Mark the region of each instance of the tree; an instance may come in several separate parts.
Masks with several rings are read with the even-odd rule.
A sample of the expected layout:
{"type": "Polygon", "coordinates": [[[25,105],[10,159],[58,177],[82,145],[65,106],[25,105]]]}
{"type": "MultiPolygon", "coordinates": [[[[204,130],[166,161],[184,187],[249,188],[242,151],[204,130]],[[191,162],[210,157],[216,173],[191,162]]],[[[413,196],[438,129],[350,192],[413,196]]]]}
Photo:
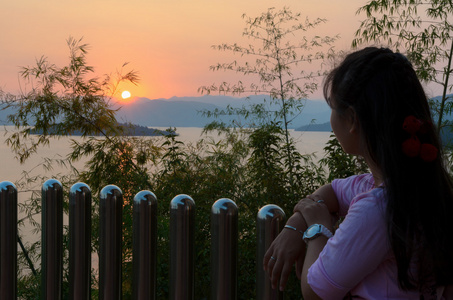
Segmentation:
{"type": "Polygon", "coordinates": [[[324,148],[326,154],[320,161],[320,166],[326,166],[329,171],[329,175],[326,182],[330,182],[335,179],[340,178],[345,178],[357,174],[362,174],[370,171],[363,157],[355,156],[345,153],[340,144],[333,133],[324,148]]]}
{"type": "MultiPolygon", "coordinates": [[[[73,172],[66,176],[59,175],[59,178],[66,190],[79,179],[84,181],[92,188],[95,212],[98,204],[97,194],[107,184],[115,184],[121,187],[126,199],[131,200],[124,205],[125,225],[132,224],[132,195],[142,189],[150,189],[152,185],[146,167],[160,153],[148,143],[145,145],[138,140],[123,135],[123,128],[115,118],[116,110],[111,101],[122,81],[128,81],[135,84],[140,80],[136,71],[130,71],[123,74],[123,69],[100,78],[93,76],[94,69],[86,63],[87,45],[73,38],[69,38],[67,42],[70,51],[69,65],[62,67],[49,63],[46,57],[40,57],[34,66],[22,68],[21,75],[23,79],[31,83],[32,89],[17,96],[1,93],[0,105],[1,109],[11,109],[12,113],[8,115],[8,121],[15,126],[15,130],[8,132],[7,143],[15,153],[19,161],[23,162],[36,152],[39,147],[48,146],[51,140],[70,135],[77,131],[85,138],[82,142],[72,141],[72,153],[56,162],[71,167],[73,162],[84,157],[90,158],[86,164],[88,171],[83,171],[72,168],[73,172]]],[[[27,221],[33,225],[36,232],[40,232],[40,223],[33,219],[40,213],[39,188],[33,185],[43,183],[43,175],[33,179],[26,175],[15,184],[20,188],[32,191],[31,198],[20,206],[27,217],[19,223],[27,221]]],[[[36,242],[28,247],[29,256],[35,261],[39,256],[40,243],[36,242]]],[[[20,283],[35,282],[39,272],[39,268],[35,274],[21,276],[20,283]]],[[[40,294],[28,289],[37,286],[25,284],[20,292],[23,295],[40,294]]],[[[125,243],[131,243],[131,226],[124,226],[125,243]]],[[[97,249],[96,217],[94,218],[93,231],[93,249],[97,249]]],[[[130,261],[131,254],[129,246],[124,248],[123,261],[130,261]]],[[[50,170],[55,160],[46,158],[44,162],[46,168],[50,170]]],[[[64,213],[68,213],[68,205],[66,204],[64,213]]]]}
{"type": "Polygon", "coordinates": [[[86,79],[95,70],[86,63],[87,44],[81,44],[81,40],[69,38],[67,42],[70,50],[70,65],[60,68],[48,62],[47,58],[43,56],[37,61],[35,66],[22,68],[21,75],[23,79],[27,80],[33,84],[32,90],[19,96],[2,97],[1,109],[14,108],[17,113],[8,115],[8,122],[15,125],[17,132],[11,134],[7,140],[7,144],[14,150],[20,162],[24,162],[40,145],[48,145],[51,138],[57,138],[70,135],[77,130],[81,132],[82,137],[99,134],[105,137],[115,133],[120,133],[121,129],[115,117],[116,110],[111,107],[110,98],[114,95],[119,84],[125,80],[136,84],[139,79],[137,72],[131,71],[126,74],[117,71],[115,79],[110,75],[105,75],[103,79],[96,78],[86,79]],[[38,139],[31,139],[29,135],[33,132],[39,132],[38,139]]]}
{"type": "Polygon", "coordinates": [[[295,14],[287,8],[279,10],[271,8],[259,16],[254,18],[243,15],[247,27],[242,34],[253,42],[245,47],[238,44],[223,44],[212,47],[221,51],[230,51],[241,56],[241,60],[228,63],[221,63],[211,66],[210,70],[217,71],[221,70],[238,72],[245,76],[253,77],[248,85],[241,80],[233,84],[224,82],[219,85],[202,86],[199,90],[203,93],[228,93],[233,95],[250,94],[266,94],[269,98],[265,98],[263,103],[237,108],[228,107],[226,111],[207,112],[208,115],[239,115],[247,118],[252,121],[251,127],[260,126],[264,128],[270,124],[276,124],[283,128],[283,133],[285,140],[284,151],[288,165],[288,179],[290,187],[294,189],[295,181],[296,158],[291,148],[291,140],[289,132],[289,127],[295,117],[302,113],[304,102],[318,87],[317,80],[324,73],[320,70],[316,70],[324,60],[333,54],[333,49],[331,45],[338,37],[318,36],[308,37],[304,35],[308,30],[313,30],[326,20],[318,18],[311,22],[307,17],[302,23],[300,13],[295,14]],[[316,63],[317,67],[312,66],[316,63]]]}
{"type": "Polygon", "coordinates": [[[419,77],[426,82],[434,82],[442,87],[441,100],[430,99],[437,118],[437,127],[438,133],[445,126],[451,127],[451,123],[445,120],[445,115],[451,114],[453,107],[452,95],[448,95],[452,88],[450,77],[452,73],[452,66],[453,48],[451,15],[453,14],[453,3],[448,0],[395,0],[391,1],[383,0],[372,0],[360,8],[356,13],[365,13],[367,18],[362,23],[356,33],[356,37],[353,41],[353,46],[356,47],[361,44],[372,41],[377,42],[385,41],[400,51],[405,51],[408,57],[413,64],[419,77]]]}

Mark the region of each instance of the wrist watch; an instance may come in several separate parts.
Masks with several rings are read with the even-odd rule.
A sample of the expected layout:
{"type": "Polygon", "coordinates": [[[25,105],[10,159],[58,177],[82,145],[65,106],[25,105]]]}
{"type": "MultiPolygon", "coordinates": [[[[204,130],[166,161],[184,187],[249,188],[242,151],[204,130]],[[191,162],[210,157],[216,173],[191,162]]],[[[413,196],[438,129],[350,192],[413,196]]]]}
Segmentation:
{"type": "Polygon", "coordinates": [[[327,237],[327,238],[331,238],[333,235],[329,229],[328,229],[324,226],[320,224],[313,224],[304,232],[303,237],[303,239],[307,244],[309,240],[312,240],[321,235],[323,235],[327,237]]]}

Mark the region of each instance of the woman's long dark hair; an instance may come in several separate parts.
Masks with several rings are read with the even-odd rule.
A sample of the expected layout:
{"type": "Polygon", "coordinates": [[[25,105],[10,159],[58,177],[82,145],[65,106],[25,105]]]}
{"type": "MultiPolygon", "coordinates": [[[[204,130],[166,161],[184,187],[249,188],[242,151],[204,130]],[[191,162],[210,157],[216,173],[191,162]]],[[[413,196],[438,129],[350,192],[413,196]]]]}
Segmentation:
{"type": "Polygon", "coordinates": [[[355,111],[369,154],[382,173],[387,202],[385,214],[389,240],[397,262],[399,286],[404,289],[422,289],[430,285],[445,285],[453,283],[453,189],[451,180],[444,167],[440,143],[434,127],[426,96],[411,64],[404,56],[385,48],[370,47],[350,54],[327,77],[324,84],[324,94],[328,103],[341,113],[351,108],[355,111]],[[407,157],[402,150],[402,144],[410,135],[403,129],[403,123],[406,117],[412,115],[424,122],[424,131],[420,138],[421,142],[434,145],[440,151],[435,161],[427,162],[418,157],[407,157]],[[418,270],[411,268],[414,262],[418,270]]]}

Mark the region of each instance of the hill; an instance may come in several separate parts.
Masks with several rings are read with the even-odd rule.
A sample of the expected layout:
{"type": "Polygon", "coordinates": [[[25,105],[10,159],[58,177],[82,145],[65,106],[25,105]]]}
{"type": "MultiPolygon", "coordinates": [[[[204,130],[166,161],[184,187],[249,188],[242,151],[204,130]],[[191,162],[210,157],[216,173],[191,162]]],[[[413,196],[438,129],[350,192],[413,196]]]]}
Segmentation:
{"type": "MultiPolygon", "coordinates": [[[[174,97],[167,99],[152,99],[141,97],[136,97],[126,104],[113,104],[118,109],[117,116],[118,121],[122,123],[130,123],[148,127],[161,127],[165,128],[174,127],[203,127],[216,119],[212,117],[209,118],[202,115],[202,111],[224,110],[227,106],[239,108],[245,105],[261,103],[266,96],[264,95],[255,95],[245,98],[217,95],[219,96],[208,95],[196,97],[174,97]]],[[[290,127],[292,129],[303,131],[331,131],[329,124],[330,117],[330,109],[326,102],[321,100],[306,100],[304,108],[301,114],[294,119],[290,127]]],[[[9,125],[7,121],[7,115],[15,112],[10,108],[6,110],[0,110],[0,124],[9,125]]],[[[238,119],[238,116],[224,116],[221,120],[227,122],[238,119]]],[[[450,114],[446,119],[453,120],[453,118],[450,114]]],[[[269,110],[275,110],[275,107],[268,107],[269,110]]],[[[432,99],[438,101],[439,96],[432,99]]]]}
{"type": "MultiPolygon", "coordinates": [[[[264,96],[260,95],[252,96],[248,98],[239,98],[227,96],[217,96],[207,95],[198,97],[173,97],[169,99],[157,99],[153,100],[146,98],[135,98],[130,103],[121,105],[120,109],[117,114],[118,118],[121,122],[129,122],[145,126],[168,127],[202,127],[216,119],[212,117],[208,118],[200,113],[205,110],[212,111],[216,109],[220,110],[224,109],[228,106],[239,108],[244,105],[262,103],[264,96]]],[[[314,119],[318,123],[323,123],[328,121],[330,117],[330,109],[324,101],[306,100],[304,110],[299,116],[295,118],[291,128],[296,128],[306,124],[310,124],[314,119]]],[[[235,116],[224,116],[221,120],[227,122],[238,118],[235,116]]],[[[276,109],[271,107],[268,109],[276,109]]]]}
{"type": "Polygon", "coordinates": [[[331,132],[332,130],[330,123],[331,122],[325,122],[327,123],[317,124],[310,124],[299,127],[294,130],[296,131],[324,131],[331,132]]]}
{"type": "MultiPolygon", "coordinates": [[[[117,118],[120,123],[130,123],[148,127],[202,127],[215,120],[214,116],[209,118],[202,115],[202,111],[224,110],[229,106],[236,108],[240,108],[244,105],[262,103],[264,95],[255,95],[248,98],[243,97],[241,98],[226,96],[218,96],[207,95],[198,97],[174,97],[167,99],[153,99],[136,97],[126,104],[115,103],[114,107],[119,109],[117,113],[117,118]]],[[[330,115],[330,110],[328,106],[324,101],[316,100],[306,100],[303,112],[295,118],[290,128],[297,128],[306,124],[310,124],[314,120],[318,123],[328,122],[330,115]]],[[[4,110],[0,110],[0,124],[5,125],[11,125],[7,120],[8,115],[14,113],[12,107],[4,110]]],[[[228,123],[233,120],[238,120],[238,116],[223,116],[221,120],[228,123]]],[[[267,109],[275,110],[274,106],[267,109]]]]}
{"type": "MultiPolygon", "coordinates": [[[[165,131],[138,125],[130,124],[124,124],[120,123],[119,125],[122,129],[125,136],[160,136],[174,134],[179,135],[173,131],[165,131]]],[[[77,130],[69,134],[75,136],[81,136],[82,132],[77,130]]],[[[50,134],[53,134],[57,131],[54,125],[49,131],[50,134]]],[[[43,132],[39,130],[33,130],[30,134],[40,134],[43,132]]],[[[98,136],[101,134],[96,134],[94,135],[98,136]]]]}

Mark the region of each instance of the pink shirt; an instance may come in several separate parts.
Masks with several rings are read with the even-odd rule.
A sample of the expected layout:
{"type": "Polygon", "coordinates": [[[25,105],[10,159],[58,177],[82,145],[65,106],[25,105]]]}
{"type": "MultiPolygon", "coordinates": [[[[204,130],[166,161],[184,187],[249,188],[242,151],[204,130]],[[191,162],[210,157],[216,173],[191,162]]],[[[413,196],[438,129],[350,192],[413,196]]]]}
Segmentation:
{"type": "Polygon", "coordinates": [[[420,295],[418,292],[407,292],[399,289],[397,279],[397,268],[395,259],[388,241],[385,220],[385,203],[384,190],[380,188],[374,188],[374,181],[371,174],[363,174],[344,179],[334,180],[331,184],[339,202],[340,216],[346,216],[334,235],[328,242],[318,258],[308,271],[308,283],[316,294],[323,299],[341,299],[350,292],[359,299],[419,299],[420,295]]]}

